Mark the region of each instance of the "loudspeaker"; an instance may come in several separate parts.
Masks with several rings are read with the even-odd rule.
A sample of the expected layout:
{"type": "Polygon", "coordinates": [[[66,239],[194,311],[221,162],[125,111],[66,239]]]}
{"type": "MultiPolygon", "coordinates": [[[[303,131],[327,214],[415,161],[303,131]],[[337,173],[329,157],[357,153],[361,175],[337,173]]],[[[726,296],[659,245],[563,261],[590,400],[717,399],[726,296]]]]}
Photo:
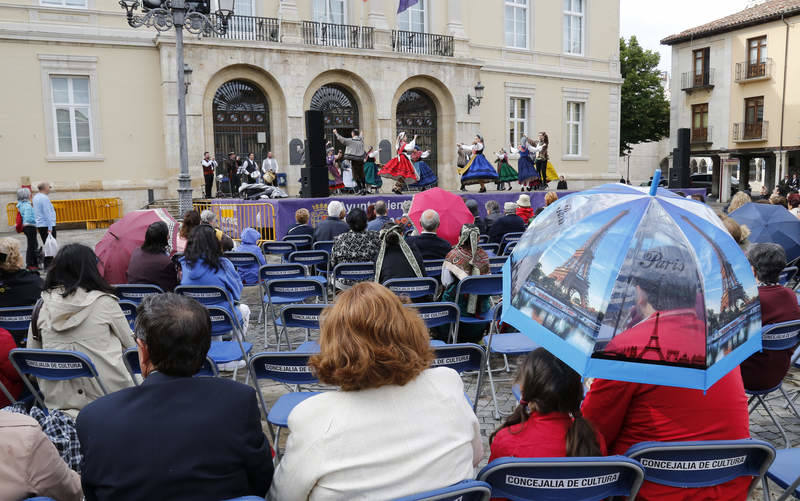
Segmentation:
{"type": "Polygon", "coordinates": [[[673,150],[673,163],[671,171],[670,169],[669,188],[688,188],[690,183],[690,129],[686,128],[681,128],[677,129],[678,148],[673,150]]]}
{"type": "Polygon", "coordinates": [[[329,196],[329,186],[328,182],[327,169],[318,167],[305,167],[301,169],[301,196],[304,198],[317,198],[329,196]]]}
{"type": "Polygon", "coordinates": [[[325,146],[324,129],[323,112],[315,110],[307,110],[305,113],[305,129],[306,133],[305,152],[306,167],[315,168],[313,167],[325,168],[325,146]]]}

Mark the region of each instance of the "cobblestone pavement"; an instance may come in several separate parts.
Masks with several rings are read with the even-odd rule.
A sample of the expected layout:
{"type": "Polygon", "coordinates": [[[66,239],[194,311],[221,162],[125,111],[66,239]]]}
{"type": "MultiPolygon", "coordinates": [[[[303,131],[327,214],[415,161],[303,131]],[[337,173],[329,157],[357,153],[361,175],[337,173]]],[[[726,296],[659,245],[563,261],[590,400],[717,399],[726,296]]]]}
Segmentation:
{"type": "MultiPolygon", "coordinates": [[[[477,409],[477,413],[484,441],[484,457],[480,466],[486,465],[489,453],[488,437],[503,421],[494,418],[494,409],[488,379],[484,377],[477,409]]],[[[263,321],[259,323],[260,296],[254,288],[248,288],[243,295],[243,301],[250,306],[252,314],[247,340],[254,344],[253,352],[265,351],[263,321]]],[[[760,408],[751,414],[750,423],[751,436],[770,442],[777,448],[784,448],[784,442],[779,432],[764,410],[760,408]]],[[[511,379],[516,373],[517,359],[512,357],[509,361],[509,372],[501,371],[495,373],[497,403],[501,413],[509,413],[517,404],[511,392],[511,379]]],[[[793,447],[800,447],[800,419],[788,409],[782,399],[774,398],[771,402],[772,408],[785,430],[793,447]]],[[[68,230],[59,232],[60,245],[77,242],[92,246],[101,239],[106,230],[68,230]]],[[[285,385],[261,380],[259,384],[268,406],[272,405],[280,396],[291,389],[285,385]]],[[[792,369],[784,382],[784,387],[790,395],[800,392],[800,370],[792,369]]],[[[472,398],[476,388],[477,374],[464,374],[465,392],[472,398]]],[[[292,343],[295,347],[305,340],[305,329],[290,329],[289,336],[292,343]]],[[[275,351],[275,335],[269,323],[267,351],[275,351]]],[[[493,356],[491,362],[493,368],[503,368],[503,357],[493,356]]],[[[762,499],[760,485],[751,494],[750,499],[762,499]]],[[[24,248],[24,236],[13,234],[0,234],[0,236],[13,236],[20,239],[24,248]]],[[[244,383],[245,371],[239,371],[237,379],[244,383]]],[[[319,331],[312,331],[311,340],[318,340],[319,331]]],[[[281,446],[285,441],[285,433],[281,438],[281,446]]],[[[773,488],[773,498],[777,499],[773,488]]],[[[796,401],[800,404],[800,398],[796,401]]]]}

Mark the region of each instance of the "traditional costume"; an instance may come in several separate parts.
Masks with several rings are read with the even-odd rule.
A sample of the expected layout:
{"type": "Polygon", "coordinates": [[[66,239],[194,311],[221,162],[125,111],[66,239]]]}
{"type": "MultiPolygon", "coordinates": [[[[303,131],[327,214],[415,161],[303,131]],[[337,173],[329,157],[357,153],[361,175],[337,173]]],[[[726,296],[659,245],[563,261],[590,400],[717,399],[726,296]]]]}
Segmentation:
{"type": "Polygon", "coordinates": [[[497,185],[497,190],[504,190],[503,183],[508,183],[508,189],[511,190],[511,183],[518,180],[518,174],[508,162],[508,156],[504,150],[502,150],[496,154],[496,160],[498,176],[497,185]]]}
{"type": "Polygon", "coordinates": [[[511,154],[519,154],[518,167],[518,181],[522,187],[523,191],[527,185],[529,192],[532,187],[536,186],[540,180],[531,153],[535,153],[528,148],[528,140],[524,136],[522,143],[518,149],[513,147],[510,148],[511,154]]]}
{"type": "Polygon", "coordinates": [[[539,134],[544,137],[544,141],[539,141],[534,149],[536,153],[535,160],[535,166],[543,187],[546,189],[549,180],[547,174],[547,166],[549,159],[548,148],[549,140],[545,132],[539,134]]]}
{"type": "Polygon", "coordinates": [[[344,186],[341,173],[337,165],[335,151],[333,148],[329,148],[326,157],[326,163],[328,170],[329,190],[338,190],[343,188],[344,186]]]}
{"type": "Polygon", "coordinates": [[[458,172],[461,176],[461,181],[462,187],[467,185],[476,184],[481,184],[481,193],[486,191],[484,184],[489,181],[494,181],[498,179],[498,175],[494,168],[485,157],[483,153],[484,148],[482,136],[476,136],[479,141],[471,145],[461,145],[461,149],[472,152],[472,156],[467,164],[464,168],[459,168],[458,172]]]}
{"type": "Polygon", "coordinates": [[[378,174],[378,169],[377,160],[380,149],[376,150],[369,149],[371,150],[366,155],[366,161],[364,165],[366,183],[370,188],[374,188],[376,192],[382,185],[382,178],[378,174]]]}
{"type": "Polygon", "coordinates": [[[401,132],[398,136],[396,144],[396,150],[397,156],[392,159],[383,166],[378,173],[379,176],[394,179],[395,185],[392,191],[397,194],[401,194],[403,185],[406,180],[418,181],[418,176],[410,159],[407,152],[412,152],[415,147],[415,139],[408,143],[405,141],[406,137],[405,132],[401,132]]]}
{"type": "Polygon", "coordinates": [[[411,154],[411,160],[414,167],[417,172],[419,180],[415,183],[410,185],[410,187],[424,190],[438,182],[438,178],[431,168],[423,159],[430,157],[430,151],[422,152],[418,145],[411,154]]]}

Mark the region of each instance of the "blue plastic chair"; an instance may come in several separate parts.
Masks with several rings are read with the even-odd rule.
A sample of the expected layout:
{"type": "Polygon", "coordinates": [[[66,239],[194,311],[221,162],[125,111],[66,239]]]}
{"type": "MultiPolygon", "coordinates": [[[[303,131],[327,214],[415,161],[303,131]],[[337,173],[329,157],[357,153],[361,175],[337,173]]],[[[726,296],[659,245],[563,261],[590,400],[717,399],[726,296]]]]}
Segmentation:
{"type": "Polygon", "coordinates": [[[16,403],[17,403],[17,401],[5,385],[1,382],[0,383],[0,394],[2,394],[6,399],[10,403],[7,405],[12,405],[16,403]]]}
{"type": "Polygon", "coordinates": [[[794,279],[798,272],[798,266],[791,266],[784,268],[781,272],[779,276],[778,283],[783,286],[785,286],[789,283],[794,279]]]}
{"type": "Polygon", "coordinates": [[[509,232],[504,235],[501,240],[500,244],[501,248],[501,252],[506,253],[506,246],[510,243],[519,241],[523,234],[523,232],[509,232]]]}
{"type": "MultiPolygon", "coordinates": [[[[139,383],[135,377],[135,375],[141,375],[141,368],[139,362],[138,352],[137,348],[130,348],[123,352],[123,362],[135,385],[139,385],[139,383]]],[[[215,363],[207,356],[201,368],[193,377],[214,377],[218,376],[218,369],[215,363]]]]}
{"type": "Polygon", "coordinates": [[[765,476],[762,481],[764,496],[764,501],[767,501],[771,499],[768,480],[771,480],[784,490],[779,496],[778,501],[783,501],[791,496],[800,499],[800,467],[800,448],[778,450],[772,464],[768,469],[765,476]]]}
{"type": "Polygon", "coordinates": [[[329,240],[327,241],[318,241],[314,242],[312,246],[312,250],[324,250],[330,254],[332,253],[332,250],[334,242],[335,241],[329,240]]]}
{"type": "Polygon", "coordinates": [[[268,241],[261,244],[262,252],[266,255],[276,255],[280,256],[282,261],[289,254],[298,250],[294,242],[282,241],[268,241]]]}
{"type": "Polygon", "coordinates": [[[478,474],[477,479],[489,483],[492,488],[492,498],[506,498],[512,500],[549,500],[594,501],[615,496],[626,496],[634,500],[642,484],[645,472],[638,462],[623,456],[604,457],[525,458],[499,458],[486,465],[478,474]]]}
{"type": "MultiPolygon", "coordinates": [[[[762,350],[786,350],[795,347],[800,340],[800,320],[779,323],[762,326],[762,350]]],[[[753,404],[748,411],[752,413],[757,407],[762,406],[785,440],[785,448],[791,448],[790,441],[783,427],[772,411],[766,397],[771,393],[778,391],[782,394],[791,410],[800,418],[800,414],[783,387],[781,381],[777,386],[764,390],[750,390],[745,387],[745,393],[750,396],[748,405],[753,404]]]]}
{"type": "Polygon", "coordinates": [[[258,277],[261,264],[257,256],[249,252],[240,252],[230,251],[224,253],[224,257],[231,261],[240,277],[245,287],[250,286],[256,286],[259,284],[258,280],[248,282],[245,278],[245,273],[250,272],[251,276],[258,277]]]}
{"type": "Polygon", "coordinates": [[[159,286],[152,284],[118,284],[113,286],[117,291],[118,299],[130,301],[137,305],[140,304],[145,297],[152,295],[162,294],[164,291],[159,286]]]}
{"type": "Polygon", "coordinates": [[[307,276],[306,269],[302,264],[296,263],[283,263],[281,264],[269,264],[261,266],[259,270],[259,281],[261,285],[261,291],[262,299],[260,307],[259,322],[264,321],[264,325],[265,347],[267,344],[267,330],[266,317],[267,313],[266,302],[266,286],[269,281],[277,279],[299,278],[303,278],[307,276]]]}
{"type": "Polygon", "coordinates": [[[0,328],[6,329],[17,338],[22,339],[26,339],[30,324],[34,306],[22,306],[18,307],[10,307],[0,308],[0,328]]]}
{"type": "Polygon", "coordinates": [[[477,406],[480,395],[482,380],[482,371],[485,355],[485,351],[481,346],[471,343],[459,343],[461,344],[441,345],[433,345],[435,357],[432,363],[432,367],[448,367],[461,374],[466,371],[477,371],[478,375],[474,397],[470,402],[474,412],[477,412],[477,406]]]}
{"type": "Polygon", "coordinates": [[[126,300],[120,300],[118,303],[129,324],[132,330],[134,328],[137,315],[137,304],[132,301],[126,300]]]}
{"type": "Polygon", "coordinates": [[[490,268],[490,274],[499,274],[502,272],[502,268],[509,256],[498,256],[489,258],[490,268]]]}
{"type": "MultiPolygon", "coordinates": [[[[323,310],[330,306],[327,304],[294,304],[286,306],[281,310],[279,318],[276,320],[277,324],[282,330],[286,331],[290,328],[302,328],[306,329],[306,334],[305,341],[309,342],[310,330],[320,330],[320,317],[323,310]]],[[[287,331],[282,333],[289,343],[287,331]]],[[[292,349],[291,344],[288,348],[292,349]]]]}
{"type": "Polygon", "coordinates": [[[774,460],[775,450],[773,446],[765,441],[750,439],[737,440],[666,442],[645,442],[634,445],[624,455],[638,461],[643,467],[645,474],[645,481],[667,486],[681,488],[699,488],[719,485],[743,476],[753,477],[755,482],[762,477],[774,460]]]}
{"type": "Polygon", "coordinates": [[[273,405],[271,409],[268,409],[259,385],[255,385],[260,398],[261,405],[272,435],[276,458],[280,458],[279,444],[281,429],[288,427],[288,417],[294,407],[301,402],[320,393],[299,391],[299,386],[319,383],[316,376],[308,365],[308,360],[312,354],[301,352],[264,352],[253,355],[249,363],[252,372],[257,380],[266,379],[289,385],[295,386],[296,391],[282,395],[273,405]],[[278,428],[273,432],[272,427],[278,428]]]}
{"type": "Polygon", "coordinates": [[[518,243],[518,240],[513,240],[515,241],[510,241],[504,246],[502,254],[503,256],[507,256],[511,255],[511,254],[518,243]]]}
{"type": "Polygon", "coordinates": [[[509,371],[507,356],[525,355],[539,346],[528,336],[520,332],[502,333],[498,333],[502,310],[502,302],[493,307],[491,314],[492,321],[490,325],[489,334],[482,339],[487,350],[486,365],[486,369],[489,379],[493,402],[495,410],[495,419],[500,419],[501,413],[497,402],[496,395],[495,380],[492,373],[494,370],[491,366],[491,355],[494,353],[503,355],[505,363],[505,367],[501,370],[509,371]]]}
{"type": "Polygon", "coordinates": [[[424,322],[428,329],[444,325],[448,325],[450,327],[448,335],[449,340],[453,343],[457,343],[458,331],[458,322],[460,315],[460,311],[457,304],[450,302],[433,302],[429,303],[411,303],[404,306],[415,309],[424,322]]]}
{"type": "Polygon", "coordinates": [[[413,299],[424,297],[429,297],[433,299],[437,296],[438,290],[438,281],[431,277],[424,277],[422,278],[398,278],[385,281],[383,285],[394,293],[399,296],[403,295],[413,299]]]}
{"type": "Polygon", "coordinates": [[[35,349],[25,348],[17,348],[9,351],[9,360],[20,375],[28,390],[33,396],[44,412],[48,412],[43,398],[26,375],[30,375],[42,380],[59,381],[70,380],[80,378],[94,378],[103,394],[109,394],[92,361],[86,354],[76,351],[35,349]]]}
{"type": "Polygon", "coordinates": [[[489,243],[490,239],[488,235],[484,234],[480,234],[479,237],[478,243],[489,243]]]}
{"type": "Polygon", "coordinates": [[[356,263],[340,263],[335,266],[333,271],[334,289],[334,295],[337,290],[336,284],[339,280],[344,279],[356,282],[370,281],[373,280],[375,272],[375,263],[371,262],[358,262],[356,263]]]}
{"type": "Polygon", "coordinates": [[[424,272],[426,276],[434,278],[438,281],[442,280],[441,279],[442,265],[443,267],[444,260],[424,260],[423,264],[425,269],[424,272]]]}
{"type": "Polygon", "coordinates": [[[490,252],[494,254],[496,256],[500,254],[500,244],[496,243],[479,243],[478,246],[479,247],[483,249],[488,253],[490,252]]]}
{"type": "Polygon", "coordinates": [[[400,498],[395,499],[394,501],[489,501],[491,493],[491,486],[485,482],[474,480],[466,480],[450,486],[400,498]]]}
{"type": "Polygon", "coordinates": [[[286,242],[290,242],[294,243],[298,251],[302,251],[311,250],[312,246],[313,238],[309,235],[287,235],[282,238],[282,241],[286,242]]]}
{"type": "MultiPolygon", "coordinates": [[[[463,294],[476,294],[480,296],[502,296],[502,275],[482,275],[480,276],[469,276],[461,280],[456,287],[455,298],[461,298],[463,294]]],[[[467,324],[488,324],[492,319],[489,311],[480,316],[465,315],[462,311],[460,322],[467,324]]]]}
{"type": "MultiPolygon", "coordinates": [[[[280,350],[281,344],[277,320],[280,314],[276,307],[292,304],[302,303],[310,299],[321,299],[323,303],[328,304],[327,287],[319,281],[309,277],[293,278],[269,281],[266,285],[266,294],[264,298],[267,311],[271,313],[277,349],[280,350]]],[[[265,322],[265,346],[267,346],[266,320],[265,322]]],[[[287,345],[292,349],[285,329],[287,345]]]]}
{"type": "Polygon", "coordinates": [[[313,276],[320,274],[326,277],[326,283],[330,272],[329,267],[330,256],[328,252],[324,250],[306,250],[294,252],[288,255],[287,261],[290,263],[295,263],[303,265],[306,269],[306,275],[313,276]]]}

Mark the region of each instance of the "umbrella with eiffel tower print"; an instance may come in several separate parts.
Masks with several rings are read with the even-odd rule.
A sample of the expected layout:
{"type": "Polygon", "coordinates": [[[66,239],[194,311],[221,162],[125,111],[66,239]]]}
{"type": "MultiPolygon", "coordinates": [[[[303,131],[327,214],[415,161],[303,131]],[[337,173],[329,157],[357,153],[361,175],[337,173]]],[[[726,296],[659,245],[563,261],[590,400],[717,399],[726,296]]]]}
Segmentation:
{"type": "Polygon", "coordinates": [[[701,389],[707,389],[761,347],[761,319],[757,285],[748,260],[711,209],[700,202],[685,199],[657,186],[655,180],[651,188],[638,188],[617,184],[601,186],[560,199],[534,219],[504,266],[503,321],[517,328],[584,376],[701,389]]]}

